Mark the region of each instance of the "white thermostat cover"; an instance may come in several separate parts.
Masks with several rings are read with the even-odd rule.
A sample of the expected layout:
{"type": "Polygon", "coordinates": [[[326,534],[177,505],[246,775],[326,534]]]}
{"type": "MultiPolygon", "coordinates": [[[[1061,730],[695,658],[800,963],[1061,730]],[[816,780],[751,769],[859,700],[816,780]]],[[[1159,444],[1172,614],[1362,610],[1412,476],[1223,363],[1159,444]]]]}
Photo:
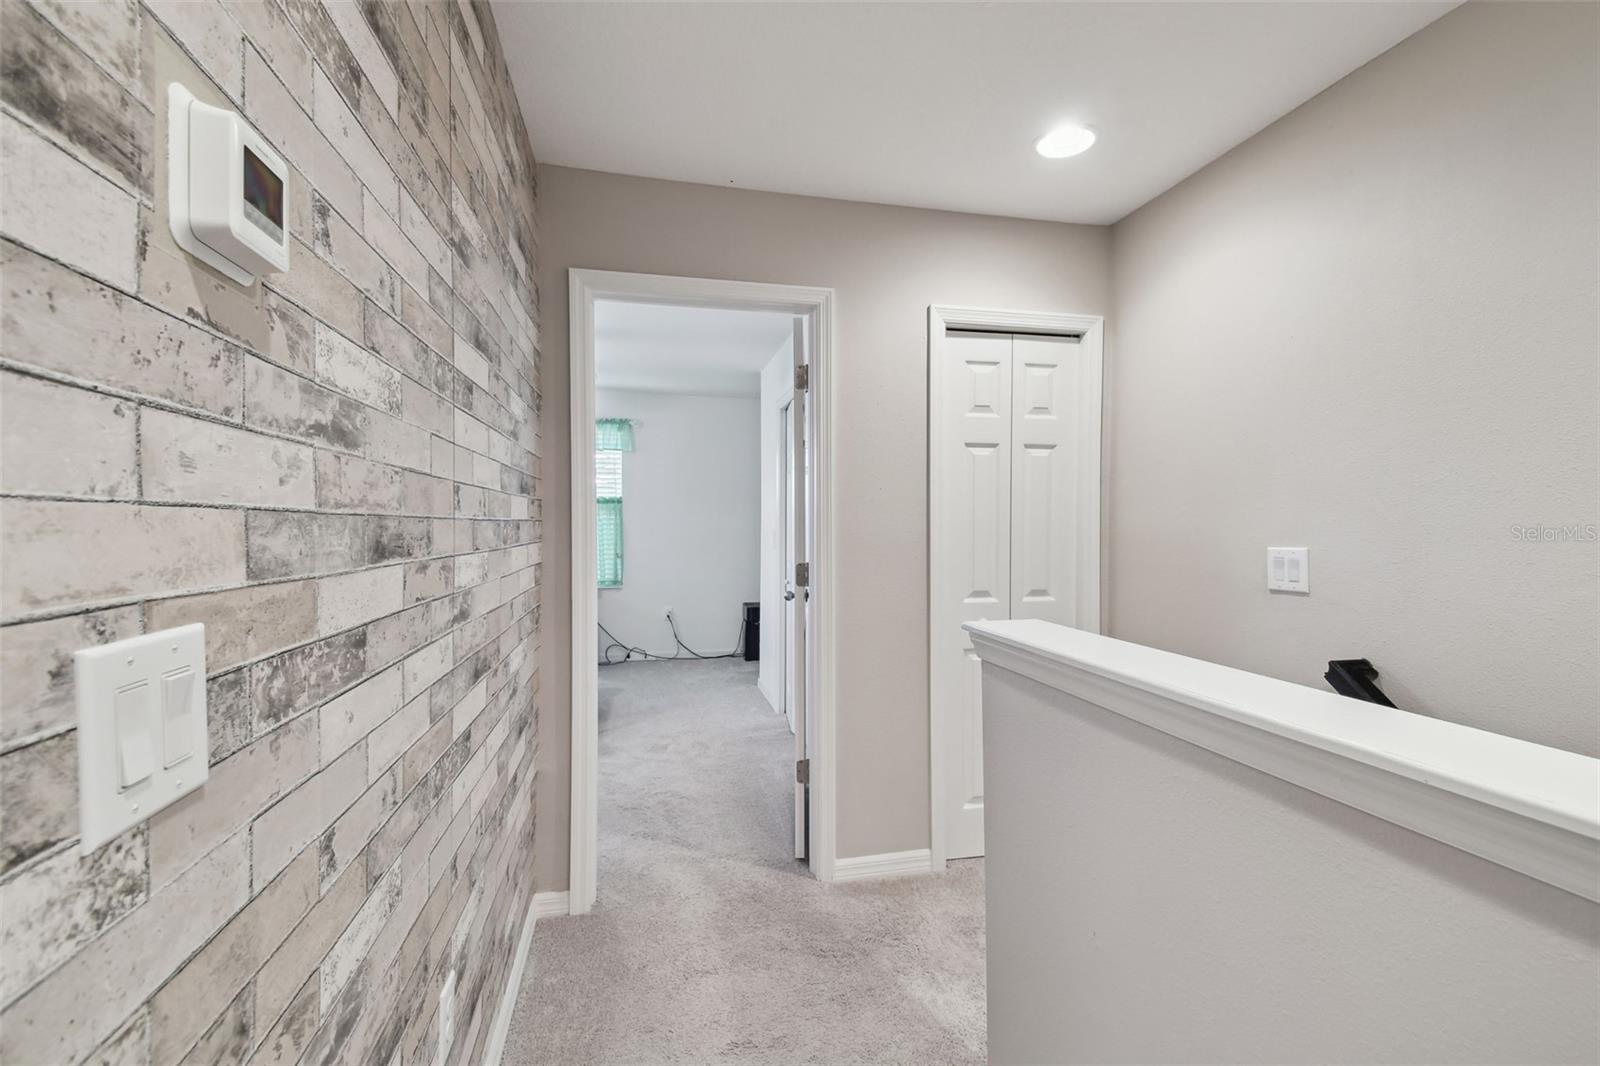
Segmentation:
{"type": "Polygon", "coordinates": [[[201,102],[176,81],[168,89],[169,152],[168,156],[169,226],[179,246],[242,285],[252,284],[256,275],[289,269],[289,179],[286,161],[235,112],[201,102]]]}

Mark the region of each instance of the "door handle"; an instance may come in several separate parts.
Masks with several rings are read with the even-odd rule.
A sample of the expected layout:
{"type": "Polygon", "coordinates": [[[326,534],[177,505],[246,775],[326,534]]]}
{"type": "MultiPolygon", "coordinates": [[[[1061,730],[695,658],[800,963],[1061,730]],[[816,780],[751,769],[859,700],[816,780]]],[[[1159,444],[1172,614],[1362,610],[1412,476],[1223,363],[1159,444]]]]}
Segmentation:
{"type": "Polygon", "coordinates": [[[795,593],[793,589],[787,589],[784,593],[784,597],[785,601],[793,601],[795,598],[795,593]]]}

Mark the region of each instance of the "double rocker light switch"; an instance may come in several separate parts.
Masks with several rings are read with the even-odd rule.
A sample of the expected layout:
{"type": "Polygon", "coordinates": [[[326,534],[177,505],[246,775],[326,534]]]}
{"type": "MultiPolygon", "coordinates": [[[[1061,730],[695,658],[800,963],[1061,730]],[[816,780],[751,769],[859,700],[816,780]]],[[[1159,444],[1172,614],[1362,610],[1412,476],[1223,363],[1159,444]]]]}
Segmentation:
{"type": "Polygon", "coordinates": [[[85,855],[205,782],[208,777],[204,626],[195,624],[79,651],[74,655],[78,726],[81,849],[85,855]]]}
{"type": "Polygon", "coordinates": [[[1282,591],[1309,594],[1309,549],[1304,547],[1269,547],[1267,563],[1267,587],[1269,591],[1282,591]]]}

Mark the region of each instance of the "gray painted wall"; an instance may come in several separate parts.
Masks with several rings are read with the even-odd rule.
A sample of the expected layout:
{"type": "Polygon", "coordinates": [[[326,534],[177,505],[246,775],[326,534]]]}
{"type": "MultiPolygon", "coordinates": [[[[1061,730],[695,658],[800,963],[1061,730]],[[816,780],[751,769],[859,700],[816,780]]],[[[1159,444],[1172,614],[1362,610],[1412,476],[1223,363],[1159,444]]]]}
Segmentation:
{"type": "MultiPolygon", "coordinates": [[[[544,706],[570,707],[568,412],[567,269],[575,267],[826,286],[837,290],[838,440],[839,587],[838,848],[842,857],[928,847],[926,455],[926,307],[931,302],[1105,313],[1109,304],[1108,230],[761,193],[541,166],[539,213],[545,519],[543,615],[549,623],[541,669],[544,706]]],[[[566,885],[569,812],[570,719],[558,711],[540,724],[538,877],[541,891],[566,885]]]]}
{"type": "Polygon", "coordinates": [[[1518,540],[1516,526],[1600,523],[1600,256],[1600,160],[1600,7],[1590,4],[1473,4],[1446,15],[1114,227],[1115,302],[1108,359],[1109,605],[1112,636],[1320,687],[1327,659],[1369,656],[1400,706],[1589,755],[1599,754],[1600,543],[1518,540]],[[1311,595],[1268,594],[1263,586],[1266,545],[1311,546],[1311,595]]]}
{"type": "Polygon", "coordinates": [[[989,1052],[994,1063],[1495,1063],[1594,1062],[1600,1051],[1600,905],[1287,783],[1005,670],[984,667],[987,805],[986,914],[989,1052]]]}

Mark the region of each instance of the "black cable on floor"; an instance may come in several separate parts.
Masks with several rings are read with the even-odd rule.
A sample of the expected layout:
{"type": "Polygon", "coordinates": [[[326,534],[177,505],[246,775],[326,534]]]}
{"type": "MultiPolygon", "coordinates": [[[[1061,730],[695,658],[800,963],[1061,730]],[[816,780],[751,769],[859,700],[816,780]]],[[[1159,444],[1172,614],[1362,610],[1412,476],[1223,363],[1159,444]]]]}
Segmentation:
{"type": "MultiPolygon", "coordinates": [[[[743,655],[744,645],[744,627],[742,623],[736,643],[736,647],[732,652],[718,655],[705,655],[697,652],[684,643],[678,633],[673,616],[669,611],[667,618],[678,648],[689,653],[694,658],[704,660],[711,660],[737,657],[743,655]]],[[[677,653],[671,658],[678,658],[677,653]]]]}
{"type": "Polygon", "coordinates": [[[621,642],[602,624],[597,623],[600,629],[611,642],[601,653],[606,665],[614,665],[631,660],[635,655],[645,658],[658,658],[641,648],[627,645],[621,642]],[[620,647],[626,651],[623,660],[613,660],[610,655],[611,649],[620,647]]]}
{"type": "Polygon", "coordinates": [[[676,628],[675,620],[669,611],[667,617],[677,648],[671,656],[660,656],[649,652],[641,647],[628,645],[620,641],[604,625],[597,622],[598,628],[611,642],[601,652],[605,665],[616,665],[638,658],[660,661],[670,661],[680,659],[685,651],[693,659],[710,660],[741,657],[744,650],[744,627],[741,622],[736,648],[732,652],[719,655],[707,655],[699,653],[683,642],[676,628]],[[621,660],[613,659],[610,654],[613,648],[622,648],[625,653],[621,660]]]}

